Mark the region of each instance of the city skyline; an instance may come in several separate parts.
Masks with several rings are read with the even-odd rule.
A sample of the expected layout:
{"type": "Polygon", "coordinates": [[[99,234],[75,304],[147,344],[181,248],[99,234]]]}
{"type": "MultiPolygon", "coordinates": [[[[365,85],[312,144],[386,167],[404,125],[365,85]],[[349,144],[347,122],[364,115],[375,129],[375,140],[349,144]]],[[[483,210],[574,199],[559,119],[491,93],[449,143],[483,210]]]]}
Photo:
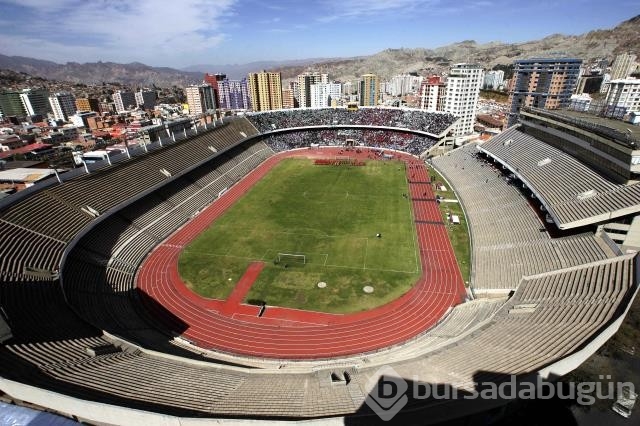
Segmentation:
{"type": "Polygon", "coordinates": [[[474,40],[480,43],[495,41],[514,43],[538,39],[557,33],[577,35],[596,29],[611,28],[639,13],[632,1],[623,0],[605,3],[588,0],[573,0],[560,3],[543,2],[514,4],[504,0],[465,0],[453,3],[437,0],[389,0],[377,1],[351,0],[326,0],[302,3],[286,0],[268,2],[255,0],[188,0],[179,2],[155,1],[123,2],[119,1],[95,3],[64,0],[52,3],[41,0],[0,0],[0,8],[3,12],[0,29],[0,53],[45,59],[57,62],[141,62],[154,66],[167,66],[180,69],[199,64],[238,64],[267,60],[281,61],[314,58],[346,57],[373,54],[388,48],[433,48],[464,40],[474,40]],[[522,16],[541,25],[520,25],[522,16]]]}

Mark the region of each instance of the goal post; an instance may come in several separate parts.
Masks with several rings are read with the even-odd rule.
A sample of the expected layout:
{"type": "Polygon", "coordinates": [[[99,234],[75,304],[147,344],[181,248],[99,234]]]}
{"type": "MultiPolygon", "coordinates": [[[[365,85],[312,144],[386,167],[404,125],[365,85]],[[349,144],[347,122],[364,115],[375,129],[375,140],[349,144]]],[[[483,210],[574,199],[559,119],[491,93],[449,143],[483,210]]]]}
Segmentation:
{"type": "Polygon", "coordinates": [[[277,255],[276,260],[277,263],[292,264],[302,264],[302,265],[306,264],[306,257],[304,254],[282,253],[279,252],[277,255]]]}

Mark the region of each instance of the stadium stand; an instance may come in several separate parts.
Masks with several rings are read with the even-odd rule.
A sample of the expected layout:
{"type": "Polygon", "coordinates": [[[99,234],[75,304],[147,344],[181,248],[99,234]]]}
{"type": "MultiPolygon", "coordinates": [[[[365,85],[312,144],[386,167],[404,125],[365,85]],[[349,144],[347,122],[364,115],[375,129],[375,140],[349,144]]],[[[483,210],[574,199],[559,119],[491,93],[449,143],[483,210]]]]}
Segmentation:
{"type": "Polygon", "coordinates": [[[392,128],[423,132],[432,137],[439,137],[444,135],[458,119],[451,114],[447,113],[426,112],[422,110],[391,108],[360,108],[355,111],[349,111],[344,108],[326,108],[322,109],[297,109],[277,111],[271,111],[247,114],[247,117],[261,133],[265,134],[283,129],[289,129],[319,126],[319,127],[340,126],[355,127],[359,126],[392,128]]]}
{"type": "Polygon", "coordinates": [[[498,373],[522,374],[534,371],[548,364],[554,357],[565,356],[579,349],[586,341],[585,337],[607,324],[615,315],[622,301],[634,295],[638,269],[636,254],[631,254],[584,265],[524,278],[513,296],[494,316],[490,322],[466,338],[463,344],[446,348],[433,356],[421,361],[425,369],[416,368],[415,362],[395,369],[401,374],[410,368],[414,371],[431,371],[431,375],[425,373],[423,381],[431,383],[450,383],[457,388],[472,390],[475,382],[482,381],[477,372],[483,372],[487,376],[498,373]],[[437,369],[425,368],[428,362],[430,366],[438,365],[437,369]],[[590,285],[584,286],[585,281],[589,281],[590,285]]]}
{"type": "MultiPolygon", "coordinates": [[[[179,421],[173,417],[153,417],[152,412],[170,416],[233,419],[296,419],[359,416],[366,423],[377,415],[363,403],[372,385],[380,378],[379,365],[390,364],[405,380],[453,387],[471,392],[477,382],[506,380],[504,375],[517,374],[519,379],[539,371],[561,376],[577,366],[615,332],[638,289],[639,264],[636,254],[619,256],[595,235],[588,232],[552,239],[526,196],[492,164],[479,156],[475,145],[464,146],[432,161],[455,189],[465,209],[473,242],[473,287],[477,290],[496,290],[500,296],[515,290],[509,299],[476,300],[453,308],[437,326],[401,345],[374,353],[319,362],[274,360],[261,369],[259,358],[244,366],[227,353],[225,360],[187,344],[178,345],[158,327],[157,317],[171,318],[163,308],[134,287],[136,267],[155,246],[230,186],[274,154],[267,138],[263,143],[254,125],[263,132],[309,124],[307,116],[321,124],[355,117],[345,110],[335,115],[330,111],[260,114],[241,119],[111,167],[44,189],[0,211],[0,305],[13,335],[0,345],[0,390],[6,393],[5,398],[38,403],[47,409],[63,411],[89,423],[120,423],[128,413],[142,422],[179,421]],[[38,271],[50,271],[52,276],[35,278],[38,271]],[[144,411],[116,411],[116,406],[144,411]],[[101,402],[99,410],[86,402],[101,402]],[[170,179],[158,170],[165,169],[172,175],[170,179]],[[86,206],[100,213],[97,219],[86,206]],[[64,291],[56,279],[59,271],[64,291]]],[[[419,399],[409,386],[406,416],[435,421],[486,409],[457,400],[419,399]]],[[[402,114],[385,110],[362,113],[361,125],[397,125],[435,133],[446,131],[454,121],[443,116],[413,122],[402,114]]],[[[189,327],[173,317],[174,329],[189,327]]],[[[564,183],[563,174],[553,178],[564,183]]]]}
{"type": "Polygon", "coordinates": [[[264,141],[275,152],[279,152],[316,145],[339,146],[345,145],[347,139],[352,139],[366,146],[398,150],[415,155],[420,155],[437,144],[438,140],[426,136],[397,131],[366,130],[360,129],[345,129],[341,130],[305,130],[274,134],[270,134],[264,141]]]}
{"type": "MultiPolygon", "coordinates": [[[[23,346],[10,345],[0,353],[3,365],[12,365],[12,370],[2,372],[8,378],[36,377],[40,386],[51,386],[61,391],[87,399],[180,415],[250,416],[260,418],[291,418],[346,415],[357,411],[366,416],[361,406],[367,390],[365,384],[378,373],[377,367],[359,366],[341,367],[341,371],[349,371],[350,382],[343,386],[332,385],[330,375],[335,367],[305,373],[281,371],[277,373],[208,366],[201,363],[178,362],[131,347],[114,347],[108,339],[85,338],[51,344],[23,346]],[[109,353],[94,357],[87,356],[86,348],[107,347],[109,353]],[[41,373],[35,375],[30,365],[36,365],[41,373]]],[[[619,309],[635,292],[637,268],[635,255],[627,255],[582,266],[524,278],[515,295],[489,320],[463,338],[428,355],[392,364],[400,376],[426,383],[448,384],[461,390],[472,390],[475,382],[493,380],[499,375],[527,373],[546,366],[551,362],[580,350],[591,334],[610,324],[619,309]],[[592,285],[583,285],[588,276],[592,285]]],[[[431,399],[423,400],[411,399],[409,407],[432,411],[444,401],[431,399]]],[[[462,330],[467,327],[466,320],[460,318],[462,330]]],[[[444,404],[449,411],[455,400],[444,404]]]]}
{"type": "Polygon", "coordinates": [[[8,325],[4,316],[4,313],[0,311],[0,343],[2,343],[7,340],[11,339],[13,337],[10,326],[8,325]]]}
{"type": "Polygon", "coordinates": [[[522,130],[535,138],[563,151],[579,161],[597,171],[613,182],[622,183],[632,183],[639,180],[637,163],[640,155],[640,133],[636,126],[632,126],[622,120],[610,118],[605,114],[564,109],[550,110],[531,107],[523,107],[520,113],[519,120],[522,130]]]}
{"type": "Polygon", "coordinates": [[[155,334],[140,316],[136,307],[140,302],[135,291],[135,273],[140,263],[151,249],[205,206],[214,201],[223,188],[215,185],[223,180],[225,187],[246,174],[273,153],[269,148],[260,141],[237,147],[207,164],[184,175],[174,184],[166,186],[126,207],[100,223],[85,235],[69,254],[65,268],[65,288],[71,303],[86,320],[102,329],[121,335],[126,335],[138,341],[143,340],[151,344],[157,342],[155,334]],[[224,174],[209,172],[210,168],[225,170],[224,174]],[[89,287],[82,283],[90,283],[89,287]]]}
{"type": "Polygon", "coordinates": [[[477,146],[473,143],[452,151],[446,155],[432,159],[432,163],[454,187],[465,209],[472,239],[473,261],[472,285],[477,294],[504,294],[517,287],[520,277],[605,259],[613,256],[614,252],[594,234],[585,234],[552,239],[545,229],[544,224],[517,186],[505,179],[502,171],[479,155],[477,146]]]}
{"type": "Polygon", "coordinates": [[[506,131],[480,146],[481,151],[507,167],[538,197],[560,229],[568,229],[605,221],[640,211],[640,184],[622,185],[612,183],[566,153],[543,142],[515,127],[506,131]]]}
{"type": "Polygon", "coordinates": [[[221,149],[227,149],[244,139],[243,135],[255,135],[257,131],[245,120],[235,120],[212,131],[202,133],[196,137],[127,161],[115,167],[107,167],[90,174],[69,180],[64,184],[45,189],[19,203],[11,205],[0,212],[1,225],[6,231],[2,235],[6,243],[5,250],[12,250],[16,253],[4,253],[2,260],[4,264],[0,274],[17,280],[23,275],[25,266],[53,270],[59,260],[65,245],[84,227],[94,219],[87,206],[100,214],[124,202],[128,202],[141,193],[163,183],[168,178],[158,171],[164,169],[175,175],[216,155],[207,148],[215,139],[221,149]],[[214,137],[219,130],[223,138],[214,137]],[[20,244],[10,244],[15,240],[20,240],[20,244]],[[30,260],[34,255],[38,257],[37,261],[30,260]],[[57,245],[58,250],[50,250],[57,245]],[[40,257],[38,253],[47,253],[40,257]]]}

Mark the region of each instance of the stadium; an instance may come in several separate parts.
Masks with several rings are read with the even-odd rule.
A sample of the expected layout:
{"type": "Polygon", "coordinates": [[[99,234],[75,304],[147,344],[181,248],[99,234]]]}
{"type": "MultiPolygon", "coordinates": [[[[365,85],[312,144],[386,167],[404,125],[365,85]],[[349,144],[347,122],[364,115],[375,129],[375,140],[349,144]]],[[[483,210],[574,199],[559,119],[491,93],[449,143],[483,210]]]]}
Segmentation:
{"type": "MultiPolygon", "coordinates": [[[[505,383],[515,376],[520,384],[560,378],[576,368],[617,332],[637,292],[639,275],[634,237],[640,203],[635,136],[559,112],[525,109],[518,124],[480,145],[469,144],[435,156],[457,119],[449,114],[388,108],[333,109],[262,112],[194,126],[121,156],[64,174],[1,201],[0,367],[2,399],[99,424],[190,424],[210,420],[235,422],[304,420],[322,422],[373,424],[384,420],[370,395],[382,381],[399,380],[407,385],[402,410],[392,414],[402,422],[433,423],[478,413],[499,413],[511,400],[463,398],[476,392],[479,383],[505,383]],[[349,184],[344,177],[365,172],[366,167],[386,168],[401,185],[392,198],[412,215],[406,241],[415,242],[413,284],[399,295],[391,292],[368,308],[341,313],[312,311],[294,296],[301,305],[282,306],[269,302],[269,291],[260,303],[250,303],[252,284],[269,269],[278,277],[338,261],[346,253],[364,257],[366,275],[369,255],[377,265],[404,260],[403,250],[389,250],[394,234],[367,228],[364,256],[352,244],[337,252],[340,243],[315,236],[319,248],[313,250],[298,238],[291,244],[275,243],[265,249],[240,228],[225,243],[226,258],[240,257],[235,241],[247,240],[244,247],[260,246],[221,281],[229,281],[226,300],[198,296],[185,281],[180,263],[186,248],[251,195],[285,162],[307,161],[302,168],[340,174],[338,188],[349,184]],[[469,278],[463,276],[434,187],[450,187],[462,207],[471,245],[469,278]],[[444,400],[419,394],[426,387],[455,389],[461,397],[444,400]]],[[[363,222],[343,199],[340,213],[346,222],[363,222]]],[[[286,227],[290,216],[280,213],[273,219],[286,227]]],[[[386,189],[368,185],[368,190],[382,197],[386,189]]],[[[392,219],[383,219],[374,226],[391,226],[392,219]]],[[[375,296],[385,283],[375,283],[375,296]]]]}

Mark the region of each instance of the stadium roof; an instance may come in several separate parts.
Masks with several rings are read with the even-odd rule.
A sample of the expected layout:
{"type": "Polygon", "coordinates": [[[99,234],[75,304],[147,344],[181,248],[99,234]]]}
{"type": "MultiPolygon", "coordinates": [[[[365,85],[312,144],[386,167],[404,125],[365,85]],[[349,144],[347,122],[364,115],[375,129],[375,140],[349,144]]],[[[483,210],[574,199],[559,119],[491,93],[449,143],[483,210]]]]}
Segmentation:
{"type": "Polygon", "coordinates": [[[513,127],[479,146],[478,149],[490,156],[513,172],[532,191],[545,207],[560,229],[568,229],[601,222],[633,213],[640,212],[640,184],[622,185],[612,183],[569,155],[521,131],[517,127],[513,127]]]}

